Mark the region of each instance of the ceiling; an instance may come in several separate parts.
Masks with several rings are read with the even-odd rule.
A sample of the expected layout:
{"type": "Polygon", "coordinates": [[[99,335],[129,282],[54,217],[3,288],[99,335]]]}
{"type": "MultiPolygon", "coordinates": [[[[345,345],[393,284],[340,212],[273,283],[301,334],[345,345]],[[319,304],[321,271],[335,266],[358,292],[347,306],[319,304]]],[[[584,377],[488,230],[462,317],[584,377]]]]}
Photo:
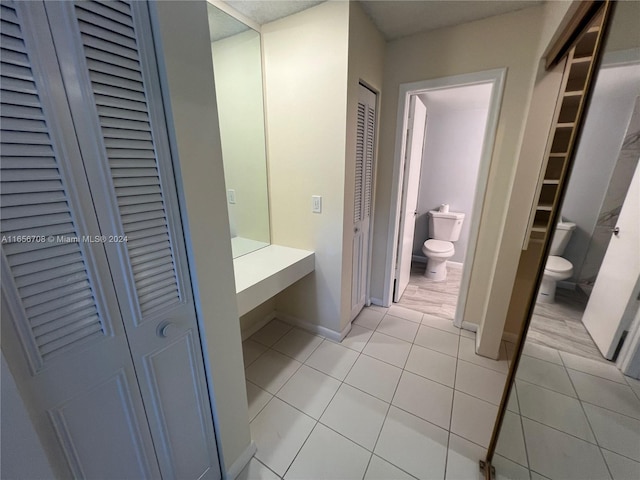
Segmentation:
{"type": "MultiPolygon", "coordinates": [[[[523,9],[542,3],[542,0],[474,0],[470,1],[454,0],[377,0],[371,1],[361,0],[361,4],[374,23],[388,41],[422,32],[468,22],[523,9]]],[[[323,2],[302,0],[228,0],[227,3],[240,12],[260,24],[267,23],[288,16],[323,2]]]]}

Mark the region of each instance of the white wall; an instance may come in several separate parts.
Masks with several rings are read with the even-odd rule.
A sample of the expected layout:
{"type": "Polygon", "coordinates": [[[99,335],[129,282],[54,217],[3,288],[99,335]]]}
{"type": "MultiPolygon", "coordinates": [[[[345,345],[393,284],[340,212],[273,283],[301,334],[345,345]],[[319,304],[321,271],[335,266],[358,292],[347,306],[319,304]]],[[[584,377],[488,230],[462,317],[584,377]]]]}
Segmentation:
{"type": "Polygon", "coordinates": [[[265,74],[272,243],[315,251],[317,270],[280,294],[277,299],[278,310],[302,320],[335,331],[340,331],[340,316],[344,188],[345,128],[347,89],[348,2],[327,2],[296,14],[262,26],[262,36],[265,74]],[[314,214],[311,210],[311,195],[322,195],[322,214],[314,214]]]}
{"type": "Polygon", "coordinates": [[[538,6],[515,12],[400,39],[387,44],[385,68],[384,89],[390,93],[383,98],[379,161],[377,175],[381,181],[377,183],[375,232],[373,258],[372,297],[382,298],[384,273],[389,225],[389,215],[391,203],[391,183],[395,145],[395,134],[399,84],[506,67],[507,72],[502,103],[480,224],[477,248],[481,254],[476,255],[472,266],[471,279],[464,320],[478,324],[487,318],[488,305],[494,286],[500,285],[502,297],[511,288],[513,277],[503,285],[496,282],[504,265],[497,263],[497,258],[503,243],[521,243],[521,239],[507,237],[503,238],[508,202],[516,166],[527,110],[539,57],[538,46],[543,19],[543,6],[538,6]]]}
{"type": "Polygon", "coordinates": [[[260,34],[252,30],[248,30],[242,33],[211,43],[216,91],[226,188],[235,190],[236,203],[228,205],[233,235],[264,242],[270,242],[265,138],[262,79],[260,34]]]}
{"type": "Polygon", "coordinates": [[[236,302],[235,287],[218,122],[206,2],[174,1],[151,3],[154,20],[154,35],[162,48],[158,53],[163,91],[170,108],[167,115],[174,159],[179,163],[178,185],[181,192],[186,237],[198,316],[201,328],[207,374],[215,405],[214,414],[224,467],[227,471],[251,445],[239,321],[236,302]]]}
{"type": "MultiPolygon", "coordinates": [[[[353,259],[352,255],[354,226],[355,165],[357,136],[357,108],[359,97],[359,85],[361,81],[371,89],[377,93],[378,120],[376,124],[374,162],[378,161],[380,125],[380,102],[383,95],[383,80],[385,45],[384,38],[361,7],[360,2],[349,2],[349,36],[347,102],[346,135],[344,198],[344,223],[342,277],[343,292],[341,314],[341,329],[347,326],[351,312],[351,291],[353,259]]],[[[375,203],[375,185],[379,180],[375,175],[372,196],[372,204],[375,203]]],[[[375,225],[376,217],[375,208],[373,211],[371,226],[375,225]]]]}
{"type": "Polygon", "coordinates": [[[568,220],[577,224],[563,256],[574,265],[574,278],[580,278],[583,263],[598,219],[632,114],[636,98],[640,93],[640,64],[600,69],[599,73],[579,144],[561,212],[562,216],[568,220]]]}
{"type": "Polygon", "coordinates": [[[454,88],[456,97],[464,95],[463,90],[471,90],[479,97],[477,101],[485,105],[454,101],[439,101],[438,95],[444,91],[428,93],[421,96],[427,107],[427,128],[422,163],[413,250],[413,255],[424,256],[421,249],[425,240],[430,237],[428,211],[436,209],[443,203],[450,204],[450,211],[466,213],[460,238],[455,244],[455,253],[451,261],[463,263],[467,251],[473,205],[488,113],[488,105],[491,93],[491,84],[478,86],[454,88]]]}
{"type": "Polygon", "coordinates": [[[1,382],[1,438],[0,442],[1,448],[1,459],[0,478],[5,479],[53,479],[54,475],[48,461],[44,450],[23,402],[14,379],[2,353],[0,374],[1,382]]]}

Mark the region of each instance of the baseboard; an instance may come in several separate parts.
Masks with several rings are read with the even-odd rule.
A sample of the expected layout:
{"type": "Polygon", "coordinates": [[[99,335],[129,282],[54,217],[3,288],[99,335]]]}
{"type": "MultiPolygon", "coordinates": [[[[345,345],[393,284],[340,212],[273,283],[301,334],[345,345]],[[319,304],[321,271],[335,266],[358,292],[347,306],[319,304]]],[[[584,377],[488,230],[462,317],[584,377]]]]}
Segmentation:
{"type": "Polygon", "coordinates": [[[418,255],[412,255],[412,262],[427,264],[427,257],[422,256],[418,255]]]}
{"type": "Polygon", "coordinates": [[[460,328],[476,333],[478,329],[478,325],[477,324],[466,321],[463,321],[460,328]]]}
{"type": "Polygon", "coordinates": [[[456,269],[462,269],[463,267],[463,263],[461,262],[456,262],[448,260],[447,262],[447,266],[456,269]]]}
{"type": "Polygon", "coordinates": [[[276,310],[275,316],[279,319],[285,322],[326,338],[335,342],[341,342],[351,329],[351,322],[340,333],[322,326],[310,323],[288,314],[276,310]]]}
{"type": "Polygon", "coordinates": [[[248,447],[247,447],[226,472],[225,479],[230,480],[235,480],[249,462],[256,452],[257,450],[256,444],[252,441],[248,447]]]}
{"type": "Polygon", "coordinates": [[[503,332],[502,336],[502,340],[515,344],[517,343],[518,339],[518,334],[517,334],[510,332],[503,332]]]}
{"type": "Polygon", "coordinates": [[[384,303],[381,299],[377,298],[370,298],[370,303],[374,305],[379,306],[385,308],[384,303]]]}
{"type": "Polygon", "coordinates": [[[277,312],[273,311],[266,316],[261,320],[255,323],[246,329],[241,331],[241,337],[242,341],[244,341],[266,325],[272,320],[276,317],[276,313],[277,312]]]}
{"type": "Polygon", "coordinates": [[[560,288],[568,290],[576,290],[577,284],[577,283],[572,281],[568,281],[564,280],[566,281],[561,281],[557,282],[557,287],[560,288]]]}

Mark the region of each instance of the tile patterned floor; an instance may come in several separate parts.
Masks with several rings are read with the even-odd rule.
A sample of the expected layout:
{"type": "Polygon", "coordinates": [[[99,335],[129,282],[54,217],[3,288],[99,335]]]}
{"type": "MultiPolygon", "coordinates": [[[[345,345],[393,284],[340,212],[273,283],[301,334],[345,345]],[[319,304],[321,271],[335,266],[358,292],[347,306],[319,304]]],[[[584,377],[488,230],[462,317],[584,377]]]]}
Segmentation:
{"type": "MultiPolygon", "coordinates": [[[[340,345],[275,320],[244,342],[244,349],[251,432],[257,447],[256,456],[241,474],[240,479],[415,479],[478,479],[478,460],[484,455],[496,414],[508,367],[506,343],[502,345],[501,360],[495,361],[474,355],[474,334],[455,328],[450,320],[394,305],[390,308],[366,307],[354,322],[352,331],[340,345]]],[[[514,479],[527,470],[522,427],[515,413],[510,413],[508,438],[500,445],[497,464],[514,479]]],[[[509,408],[517,410],[517,401],[512,401],[509,408]]]]}
{"type": "Polygon", "coordinates": [[[423,263],[413,262],[411,266],[410,282],[399,302],[398,305],[424,313],[432,314],[449,319],[454,319],[462,275],[462,267],[447,265],[447,276],[444,282],[435,282],[424,277],[424,273],[426,265],[423,263]]]}
{"type": "MultiPolygon", "coordinates": [[[[518,370],[512,395],[517,401],[517,406],[512,409],[513,423],[520,423],[526,455],[522,461],[516,460],[521,466],[529,467],[530,479],[595,479],[631,480],[640,478],[640,381],[624,376],[614,365],[527,342],[518,370]]],[[[512,425],[500,433],[509,437],[513,438],[512,425]]],[[[507,344],[510,354],[514,345],[507,344]]]]}
{"type": "Polygon", "coordinates": [[[595,360],[606,362],[582,322],[582,317],[587,304],[588,298],[581,290],[570,290],[559,287],[556,292],[556,302],[552,304],[536,304],[527,337],[527,342],[530,343],[549,347],[595,360]]]}

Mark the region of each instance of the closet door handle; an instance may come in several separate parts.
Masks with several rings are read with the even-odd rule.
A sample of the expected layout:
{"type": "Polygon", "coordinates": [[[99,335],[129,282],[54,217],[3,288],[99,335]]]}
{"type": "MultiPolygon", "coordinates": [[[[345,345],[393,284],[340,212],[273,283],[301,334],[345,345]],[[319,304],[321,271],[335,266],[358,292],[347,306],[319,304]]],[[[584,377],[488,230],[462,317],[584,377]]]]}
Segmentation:
{"type": "Polygon", "coordinates": [[[620,228],[617,226],[609,230],[616,236],[618,236],[620,232],[620,228]]]}
{"type": "Polygon", "coordinates": [[[176,323],[169,321],[165,321],[160,324],[157,328],[157,335],[162,338],[166,338],[176,333],[178,329],[176,323]]]}

